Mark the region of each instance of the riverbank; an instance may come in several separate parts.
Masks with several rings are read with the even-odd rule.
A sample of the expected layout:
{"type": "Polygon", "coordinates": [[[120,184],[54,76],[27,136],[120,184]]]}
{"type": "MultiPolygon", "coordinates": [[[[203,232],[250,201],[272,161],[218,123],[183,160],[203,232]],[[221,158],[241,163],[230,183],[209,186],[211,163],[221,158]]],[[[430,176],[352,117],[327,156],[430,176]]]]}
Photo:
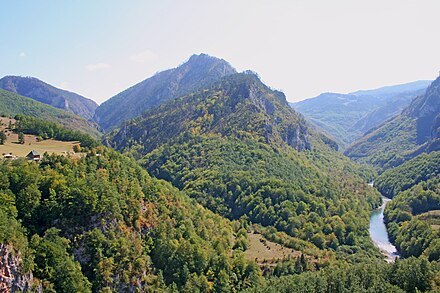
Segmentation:
{"type": "Polygon", "coordinates": [[[375,245],[377,246],[386,257],[388,262],[393,262],[399,255],[396,248],[389,240],[388,233],[384,221],[384,210],[387,204],[391,199],[382,196],[383,202],[382,206],[373,211],[370,218],[370,225],[369,230],[370,236],[375,245]]]}

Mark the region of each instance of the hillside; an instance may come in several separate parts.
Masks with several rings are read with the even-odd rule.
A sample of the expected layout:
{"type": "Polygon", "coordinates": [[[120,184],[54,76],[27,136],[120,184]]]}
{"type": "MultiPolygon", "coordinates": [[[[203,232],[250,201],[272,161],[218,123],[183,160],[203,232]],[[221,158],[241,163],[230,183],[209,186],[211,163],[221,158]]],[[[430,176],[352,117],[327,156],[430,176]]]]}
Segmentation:
{"type": "Polygon", "coordinates": [[[93,117],[95,110],[98,106],[94,101],[74,93],[65,90],[59,89],[40,80],[32,77],[10,76],[4,76],[0,81],[0,88],[33,99],[37,101],[75,114],[88,120],[93,117]]]}
{"type": "Polygon", "coordinates": [[[387,170],[380,175],[375,182],[375,187],[384,195],[390,198],[392,198],[401,192],[406,190],[419,183],[419,182],[426,181],[440,174],[440,151],[435,151],[428,154],[423,153],[410,160],[406,161],[397,167],[387,170]]]}
{"type": "Polygon", "coordinates": [[[440,255],[440,178],[438,175],[431,178],[412,185],[410,189],[399,193],[390,203],[387,207],[384,214],[391,240],[393,241],[403,257],[408,257],[413,256],[418,257],[423,254],[431,261],[440,261],[440,255]]]}
{"type": "Polygon", "coordinates": [[[308,128],[303,117],[290,108],[283,94],[267,87],[253,74],[236,74],[227,77],[205,88],[162,105],[129,122],[106,137],[106,143],[139,159],[143,166],[155,177],[169,181],[208,208],[231,219],[248,219],[253,223],[274,227],[271,233],[275,235],[277,231],[284,231],[291,238],[292,248],[301,250],[305,248],[304,243],[312,243],[316,248],[338,250],[349,245],[351,250],[373,255],[375,250],[368,237],[369,210],[380,203],[379,196],[357,175],[359,171],[355,165],[334,150],[334,142],[308,128]]]}
{"type": "Polygon", "coordinates": [[[313,98],[290,104],[297,110],[303,114],[315,124],[339,140],[343,142],[342,148],[351,143],[363,135],[366,131],[379,125],[388,119],[399,114],[404,108],[408,106],[413,98],[424,93],[431,81],[417,81],[415,82],[393,86],[389,86],[372,90],[363,90],[354,92],[349,94],[325,93],[313,98]]]}
{"type": "Polygon", "coordinates": [[[167,142],[184,132],[199,133],[219,133],[223,135],[239,134],[239,132],[254,134],[265,142],[280,146],[286,144],[298,150],[311,149],[308,130],[302,117],[296,114],[289,108],[284,95],[280,92],[272,91],[258,80],[257,76],[250,74],[236,74],[219,82],[176,100],[172,103],[167,103],[151,110],[138,119],[124,125],[112,138],[113,146],[118,149],[131,148],[133,142],[143,142],[143,153],[149,152],[158,146],[167,142]]]}
{"type": "Polygon", "coordinates": [[[96,110],[94,119],[106,130],[116,127],[123,121],[140,116],[143,112],[169,100],[173,99],[191,92],[223,77],[237,72],[229,63],[224,60],[209,56],[205,54],[199,55],[194,55],[185,63],[176,68],[167,70],[159,73],[135,85],[113,97],[101,104],[96,110]]]}
{"type": "Polygon", "coordinates": [[[425,94],[415,98],[407,108],[403,110],[401,114],[387,121],[375,129],[370,130],[365,136],[361,138],[345,151],[346,155],[359,162],[371,164],[375,166],[378,170],[385,169],[398,165],[405,161],[414,157],[424,151],[429,152],[440,148],[438,128],[440,124],[440,78],[437,78],[428,88],[425,94]]]}
{"type": "Polygon", "coordinates": [[[234,233],[241,228],[240,223],[233,224],[198,205],[169,184],[152,178],[133,161],[112,150],[100,147],[92,150],[86,157],[74,160],[60,156],[46,156],[41,163],[29,163],[25,160],[0,161],[0,250],[13,258],[0,258],[11,283],[18,287],[32,286],[51,292],[168,292],[174,290],[193,292],[200,287],[219,293],[248,287],[261,281],[261,273],[258,266],[245,260],[239,246],[235,246],[234,233]]]}
{"type": "Polygon", "coordinates": [[[13,117],[18,114],[21,114],[57,123],[68,129],[77,130],[81,131],[96,137],[100,136],[100,132],[96,124],[76,115],[62,110],[36,101],[30,98],[24,97],[14,93],[0,89],[0,115],[13,117]]]}

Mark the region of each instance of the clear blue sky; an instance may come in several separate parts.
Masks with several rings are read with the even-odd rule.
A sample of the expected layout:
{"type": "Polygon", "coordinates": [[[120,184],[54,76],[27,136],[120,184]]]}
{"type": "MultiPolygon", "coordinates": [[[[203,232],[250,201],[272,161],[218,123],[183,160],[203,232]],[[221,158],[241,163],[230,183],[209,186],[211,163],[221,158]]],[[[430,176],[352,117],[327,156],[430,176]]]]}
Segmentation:
{"type": "Polygon", "coordinates": [[[162,70],[177,66],[193,54],[202,52],[225,59],[239,70],[251,69],[258,72],[267,85],[283,90],[291,101],[307,98],[326,91],[345,92],[407,82],[415,80],[436,78],[440,69],[440,53],[439,22],[440,0],[373,0],[367,1],[345,0],[271,0],[228,0],[220,1],[200,0],[174,1],[168,0],[148,1],[78,0],[74,1],[44,0],[0,0],[0,76],[9,75],[34,76],[56,86],[82,94],[100,103],[126,88],[162,70]]]}

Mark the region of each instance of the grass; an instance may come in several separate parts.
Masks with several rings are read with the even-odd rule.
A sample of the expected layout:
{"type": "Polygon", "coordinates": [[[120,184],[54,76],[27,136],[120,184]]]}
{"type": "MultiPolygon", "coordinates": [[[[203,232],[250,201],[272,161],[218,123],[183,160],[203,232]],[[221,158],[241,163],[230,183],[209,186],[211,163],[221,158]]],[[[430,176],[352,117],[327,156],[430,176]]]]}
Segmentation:
{"type": "Polygon", "coordinates": [[[290,257],[295,258],[300,256],[301,252],[288,248],[274,242],[270,241],[266,239],[260,234],[248,233],[250,244],[249,248],[244,253],[245,258],[249,260],[254,261],[255,260],[258,264],[262,265],[265,263],[267,263],[275,265],[278,260],[286,259],[290,257]]]}
{"type": "Polygon", "coordinates": [[[80,143],[76,141],[67,142],[50,139],[41,141],[38,141],[36,135],[25,135],[25,144],[18,144],[18,134],[8,129],[9,121],[15,124],[15,120],[10,118],[0,117],[0,131],[4,131],[7,137],[7,139],[4,145],[0,145],[0,154],[12,153],[13,156],[24,157],[31,151],[34,150],[38,152],[42,155],[46,152],[51,153],[62,154],[73,153],[73,146],[80,143]]]}
{"type": "Polygon", "coordinates": [[[418,218],[421,220],[425,221],[430,225],[433,230],[439,230],[440,228],[440,210],[431,210],[431,211],[418,215],[418,218]]]}

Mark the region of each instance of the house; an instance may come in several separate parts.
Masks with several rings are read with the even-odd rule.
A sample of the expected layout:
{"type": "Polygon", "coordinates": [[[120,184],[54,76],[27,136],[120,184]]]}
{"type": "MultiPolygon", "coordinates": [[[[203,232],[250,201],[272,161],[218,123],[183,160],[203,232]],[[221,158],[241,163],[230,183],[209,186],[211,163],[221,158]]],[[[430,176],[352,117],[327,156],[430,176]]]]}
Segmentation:
{"type": "Polygon", "coordinates": [[[40,154],[37,151],[33,150],[26,156],[29,160],[38,161],[39,161],[41,157],[40,158],[40,154]]]}
{"type": "Polygon", "coordinates": [[[13,159],[13,155],[10,153],[6,153],[8,154],[4,154],[3,157],[5,159],[13,159]]]}

